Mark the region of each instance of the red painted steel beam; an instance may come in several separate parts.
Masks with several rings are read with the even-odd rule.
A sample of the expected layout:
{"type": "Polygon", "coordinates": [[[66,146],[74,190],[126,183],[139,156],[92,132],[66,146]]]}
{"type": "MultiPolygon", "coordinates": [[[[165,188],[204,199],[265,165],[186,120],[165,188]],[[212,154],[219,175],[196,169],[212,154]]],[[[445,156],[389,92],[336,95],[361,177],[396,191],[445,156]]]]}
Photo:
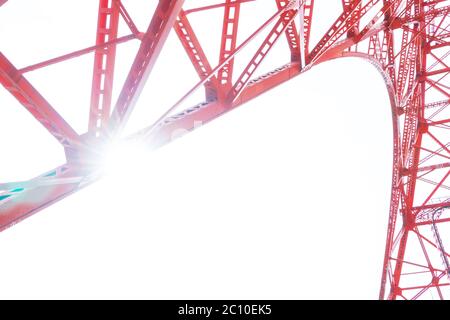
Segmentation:
{"type": "Polygon", "coordinates": [[[308,63],[312,62],[319,54],[321,52],[325,51],[329,46],[330,41],[337,36],[341,34],[345,33],[350,30],[348,21],[352,15],[353,11],[357,10],[357,6],[361,3],[362,0],[355,0],[355,6],[352,10],[344,11],[342,12],[333,24],[325,34],[311,51],[310,55],[308,57],[308,63]]]}
{"type": "MultiPolygon", "coordinates": [[[[200,78],[203,79],[212,73],[212,68],[194,31],[184,11],[181,10],[174,25],[174,29],[190,60],[200,78]]],[[[206,90],[206,98],[208,101],[217,99],[218,83],[216,76],[212,76],[204,85],[206,90]]]]}
{"type": "Polygon", "coordinates": [[[342,4],[344,12],[346,11],[348,12],[352,12],[352,16],[351,19],[352,21],[356,21],[356,23],[351,25],[350,29],[347,32],[347,37],[351,38],[357,34],[359,30],[360,19],[361,3],[362,2],[358,3],[356,1],[352,0],[342,0],[342,4]]]}
{"type": "MultiPolygon", "coordinates": [[[[258,67],[262,62],[273,46],[278,40],[281,34],[289,28],[297,14],[298,10],[291,9],[293,10],[287,10],[282,13],[280,17],[255,53],[251,60],[234,84],[230,91],[227,98],[227,102],[232,102],[237,99],[247,84],[251,79],[251,77],[258,68],[258,67]]],[[[280,6],[280,10],[286,7],[287,6],[280,6]]]]}
{"type": "MultiPolygon", "coordinates": [[[[223,21],[221,43],[220,48],[219,63],[221,63],[227,59],[235,50],[237,45],[237,39],[240,11],[240,2],[236,0],[225,0],[224,16],[223,21]]],[[[232,86],[234,62],[234,58],[232,58],[218,71],[219,93],[219,99],[226,99],[227,96],[232,86]]]]}
{"type": "MultiPolygon", "coordinates": [[[[227,5],[226,1],[225,3],[222,3],[211,5],[200,7],[189,9],[185,11],[185,15],[190,14],[195,12],[199,12],[208,10],[215,9],[227,6],[227,5]]],[[[235,2],[240,4],[250,2],[257,1],[255,0],[236,0],[235,2]]]]}
{"type": "Polygon", "coordinates": [[[310,53],[310,49],[309,42],[311,34],[312,25],[312,21],[314,6],[314,0],[305,0],[300,8],[300,15],[299,32],[301,45],[300,47],[302,63],[302,66],[305,66],[305,62],[306,58],[310,53]]]}
{"type": "Polygon", "coordinates": [[[336,20],[327,32],[311,51],[307,59],[307,64],[313,65],[325,61],[333,59],[342,54],[343,51],[363,41],[371,36],[376,34],[385,29],[383,25],[376,25],[376,22],[392,7],[392,3],[386,2],[373,18],[367,23],[363,29],[356,32],[354,28],[379,2],[381,0],[370,0],[363,5],[361,0],[356,0],[353,9],[343,12],[336,20]],[[352,30],[353,37],[342,37],[352,30]]]}
{"type": "Polygon", "coordinates": [[[132,33],[137,37],[139,37],[142,35],[141,34],[138,29],[128,12],[123,4],[120,0],[114,0],[117,4],[119,6],[119,10],[120,14],[129,28],[132,33]]]}
{"type": "Polygon", "coordinates": [[[107,124],[110,116],[111,103],[113,86],[115,58],[116,54],[116,44],[105,46],[105,43],[116,40],[118,31],[119,19],[119,1],[101,0],[99,2],[96,43],[97,48],[95,52],[94,58],[93,75],[91,89],[90,111],[89,116],[88,131],[91,136],[99,137],[102,131],[107,124]]]}
{"type": "MultiPolygon", "coordinates": [[[[427,221],[416,222],[416,226],[418,226],[431,225],[432,223],[431,219],[430,219],[427,221]]],[[[450,218],[439,218],[441,219],[436,219],[435,222],[437,224],[450,222],[450,218]]]]}
{"type": "Polygon", "coordinates": [[[154,148],[159,147],[170,142],[174,139],[203,125],[245,103],[300,74],[299,63],[290,63],[252,80],[248,84],[237,99],[233,103],[230,107],[218,101],[205,102],[166,118],[161,122],[156,129],[152,131],[150,135],[146,135],[147,129],[142,130],[142,132],[137,133],[136,138],[140,135],[145,136],[146,143],[154,148]]]}
{"type": "Polygon", "coordinates": [[[85,185],[82,184],[82,176],[77,175],[77,170],[68,165],[63,165],[34,179],[22,184],[16,184],[9,186],[5,184],[0,185],[0,232],[16,224],[26,218],[56,202],[78,190],[85,185]],[[6,193],[5,187],[10,187],[6,193]]]}
{"type": "Polygon", "coordinates": [[[424,76],[427,77],[428,77],[441,74],[444,73],[449,73],[450,71],[450,67],[448,67],[446,68],[440,69],[426,72],[424,76]]]}
{"type": "Polygon", "coordinates": [[[62,62],[79,57],[83,55],[88,54],[98,49],[106,47],[112,46],[126,42],[137,38],[132,33],[131,35],[123,36],[111,41],[106,42],[101,45],[96,45],[92,46],[79,50],[57,57],[41,62],[19,69],[19,72],[23,74],[24,73],[32,71],[52,65],[58,63],[62,62]]]}
{"type": "MultiPolygon", "coordinates": [[[[415,68],[414,59],[410,59],[417,53],[415,50],[417,46],[410,46],[411,50],[405,50],[410,47],[408,45],[413,38],[417,30],[417,24],[414,30],[403,29],[401,44],[403,49],[400,52],[399,66],[397,76],[397,93],[398,99],[402,99],[405,85],[407,78],[410,73],[410,69],[415,68]]],[[[415,0],[408,0],[406,4],[405,14],[407,19],[411,16],[412,12],[412,5],[415,0]]]]}
{"type": "Polygon", "coordinates": [[[25,78],[4,55],[0,51],[0,82],[44,127],[66,148],[77,148],[82,144],[79,136],[72,128],[55,110],[45,99],[25,78]]]}
{"type": "Polygon", "coordinates": [[[446,168],[450,167],[450,162],[445,162],[447,163],[441,163],[427,166],[421,167],[420,167],[416,170],[419,172],[429,171],[433,170],[446,168]]]}
{"type": "MultiPolygon", "coordinates": [[[[300,42],[299,33],[295,24],[295,21],[291,21],[291,22],[287,24],[285,31],[286,37],[286,39],[288,43],[291,54],[291,61],[293,62],[300,61],[301,56],[300,47],[300,42]]],[[[276,0],[276,2],[278,9],[284,8],[285,7],[289,4],[289,0],[276,0]]],[[[283,21],[283,24],[286,24],[286,21],[283,21]]]]}
{"type": "MultiPolygon", "coordinates": [[[[157,126],[175,110],[179,107],[182,102],[183,102],[189,97],[200,87],[204,84],[216,74],[220,70],[242,50],[263,31],[272,23],[277,21],[278,19],[288,8],[284,8],[279,10],[267,20],[258,28],[246,39],[223,61],[218,64],[211,72],[208,76],[195,85],[173,105],[165,112],[158,119],[154,124],[144,130],[149,131],[153,130],[157,126]]],[[[223,99],[219,99],[223,103],[223,99]]],[[[226,107],[230,107],[229,105],[226,107]]]]}
{"type": "Polygon", "coordinates": [[[383,2],[384,6],[388,5],[391,3],[395,4],[391,6],[384,13],[384,24],[390,26],[389,28],[386,28],[381,32],[371,36],[369,42],[369,48],[368,52],[370,56],[379,61],[386,70],[389,75],[390,80],[396,88],[396,77],[395,68],[389,66],[394,66],[395,62],[394,53],[394,39],[393,30],[392,26],[391,26],[392,18],[395,14],[397,9],[396,3],[389,0],[384,0],[383,2]]]}
{"type": "Polygon", "coordinates": [[[140,47],[121,91],[113,112],[110,127],[112,131],[119,132],[123,129],[134,107],[147,80],[172,27],[181,9],[184,0],[160,0],[156,8],[146,32],[143,36],[140,47]]]}

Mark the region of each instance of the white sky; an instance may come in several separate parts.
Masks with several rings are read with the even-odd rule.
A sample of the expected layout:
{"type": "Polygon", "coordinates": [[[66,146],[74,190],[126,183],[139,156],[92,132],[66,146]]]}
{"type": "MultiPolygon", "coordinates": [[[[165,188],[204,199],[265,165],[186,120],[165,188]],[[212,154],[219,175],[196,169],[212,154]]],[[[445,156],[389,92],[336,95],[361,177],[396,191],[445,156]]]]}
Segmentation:
{"type": "MultiPolygon", "coordinates": [[[[322,65],[152,154],[146,167],[137,167],[134,162],[129,164],[130,172],[119,172],[54,205],[0,234],[0,272],[2,276],[0,298],[247,298],[251,299],[306,298],[377,298],[380,279],[389,202],[392,148],[390,108],[382,79],[371,65],[355,59],[347,59],[322,65]]],[[[65,1],[36,1],[14,0],[0,9],[0,50],[19,67],[75,49],[90,45],[94,40],[96,6],[85,0],[71,7],[71,15],[62,17],[59,13],[67,9],[65,1]],[[78,23],[81,16],[86,23],[78,23]]],[[[63,162],[62,149],[4,90],[0,88],[0,132],[3,137],[0,164],[0,181],[26,180],[63,162]]],[[[92,59],[90,55],[78,60],[32,73],[28,77],[80,133],[86,127],[92,59]]],[[[197,79],[172,34],[137,109],[138,114],[131,124],[136,129],[182,94],[197,79]],[[173,73],[179,67],[181,74],[173,73]]],[[[279,56],[286,50],[281,46],[271,54],[264,68],[276,67],[286,61],[279,56]]],[[[323,16],[335,16],[337,11],[318,0],[323,16]]],[[[119,60],[132,56],[135,43],[119,51],[119,60]]],[[[192,24],[204,32],[206,27],[198,20],[192,24]]],[[[139,11],[137,5],[129,10],[134,17],[139,11]]],[[[119,70],[126,70],[128,63],[119,63],[119,70]]],[[[147,21],[137,21],[143,30],[147,21]]],[[[125,74],[119,72],[119,83],[125,74]]]]}

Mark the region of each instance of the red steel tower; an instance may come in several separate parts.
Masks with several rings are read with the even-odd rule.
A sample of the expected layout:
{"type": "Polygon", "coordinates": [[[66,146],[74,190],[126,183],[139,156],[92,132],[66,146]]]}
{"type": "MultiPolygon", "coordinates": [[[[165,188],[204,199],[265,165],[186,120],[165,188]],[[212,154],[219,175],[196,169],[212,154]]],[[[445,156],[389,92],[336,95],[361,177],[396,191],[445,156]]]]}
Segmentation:
{"type": "MultiPolygon", "coordinates": [[[[0,183],[0,230],[7,228],[96,180],[101,175],[95,160],[103,146],[118,138],[123,130],[172,28],[176,34],[198,75],[199,81],[156,121],[128,139],[138,139],[153,149],[170,142],[177,131],[192,131],[200,123],[208,122],[325,61],[343,57],[358,57],[372,64],[383,77],[391,103],[393,134],[393,155],[392,184],[385,253],[381,276],[380,299],[419,299],[429,290],[442,299],[449,298],[449,244],[444,242],[443,231],[450,222],[450,186],[446,185],[450,170],[450,107],[450,17],[450,0],[335,0],[342,3],[336,19],[328,22],[329,28],[317,41],[310,41],[315,23],[315,0],[224,0],[208,1],[158,0],[146,30],[139,30],[126,8],[126,0],[99,0],[96,43],[91,46],[22,68],[14,66],[14,58],[0,53],[0,82],[61,144],[65,151],[66,163],[29,181],[0,183]],[[26,73],[87,54],[93,54],[92,88],[87,132],[79,135],[35,87],[27,79],[26,73]],[[190,21],[192,15],[211,10],[221,10],[222,20],[207,23],[221,23],[220,49],[217,53],[217,65],[213,64],[190,21]],[[139,41],[139,48],[117,100],[112,102],[116,47],[127,41],[139,41]],[[244,6],[273,6],[273,16],[262,20],[249,36],[238,42],[239,27],[244,6]],[[287,41],[291,55],[279,58],[280,66],[272,71],[258,76],[258,69],[277,41],[287,41]],[[235,58],[249,43],[259,41],[255,51],[244,68],[236,69],[235,58]],[[177,108],[195,91],[202,88],[205,92],[205,101],[180,112],[177,108]],[[124,21],[129,30],[127,36],[118,36],[119,20],[124,21]]],[[[0,6],[10,4],[5,0],[0,0],[0,6]]]]}

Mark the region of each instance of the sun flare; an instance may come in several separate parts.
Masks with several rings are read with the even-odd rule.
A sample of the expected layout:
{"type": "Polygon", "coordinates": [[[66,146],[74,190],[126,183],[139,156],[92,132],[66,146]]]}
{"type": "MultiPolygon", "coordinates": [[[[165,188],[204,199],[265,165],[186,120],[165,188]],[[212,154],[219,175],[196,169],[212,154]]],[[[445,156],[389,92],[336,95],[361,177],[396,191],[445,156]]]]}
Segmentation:
{"type": "Polygon", "coordinates": [[[132,177],[138,177],[148,170],[150,168],[151,156],[151,152],[145,144],[138,142],[121,140],[110,144],[107,148],[107,151],[101,162],[101,172],[107,177],[112,177],[116,179],[129,179],[132,177]]]}

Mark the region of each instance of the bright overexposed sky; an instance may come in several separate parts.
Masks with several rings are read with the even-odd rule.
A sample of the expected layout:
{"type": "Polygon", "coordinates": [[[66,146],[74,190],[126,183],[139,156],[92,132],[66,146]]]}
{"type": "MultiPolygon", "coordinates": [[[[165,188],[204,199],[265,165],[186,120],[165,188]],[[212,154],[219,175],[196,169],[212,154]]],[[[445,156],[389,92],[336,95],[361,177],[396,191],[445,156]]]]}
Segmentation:
{"type": "MultiPolygon", "coordinates": [[[[213,299],[217,298],[252,299],[336,298],[377,299],[380,280],[389,204],[392,152],[392,128],[389,102],[382,78],[371,65],[357,59],[344,59],[323,64],[170,144],[145,158],[145,162],[132,159],[106,178],[52,206],[0,234],[0,298],[146,298],[213,299]]],[[[94,43],[97,1],[36,1],[14,0],[0,8],[0,50],[19,68],[94,43]]],[[[4,89],[0,88],[0,131],[3,138],[0,160],[0,182],[15,181],[31,178],[64,162],[63,152],[57,142],[4,89]]],[[[27,77],[80,134],[86,129],[93,54],[72,61],[30,73],[27,77]]],[[[140,128],[175,101],[196,82],[196,75],[172,32],[131,120],[129,132],[140,128]]],[[[206,52],[212,54],[217,46],[221,23],[218,19],[205,20],[192,16],[192,23],[205,40],[206,52]]],[[[146,28],[153,4],[152,0],[123,1],[141,30],[146,28]]],[[[138,43],[133,42],[118,50],[118,88],[123,80],[138,43]]],[[[317,30],[325,31],[341,2],[328,6],[329,1],[317,0],[316,14],[324,17],[317,21],[317,30]]],[[[287,62],[286,46],[278,45],[263,67],[269,70],[287,62]]],[[[262,20],[253,15],[242,27],[246,35],[262,20]]],[[[260,11],[260,16],[268,16],[275,10],[273,3],[260,11]]],[[[243,17],[250,15],[252,4],[242,11],[243,17]]],[[[236,65],[245,65],[245,52],[236,65]]],[[[126,28],[122,25],[121,34],[126,34],[126,28]]]]}

